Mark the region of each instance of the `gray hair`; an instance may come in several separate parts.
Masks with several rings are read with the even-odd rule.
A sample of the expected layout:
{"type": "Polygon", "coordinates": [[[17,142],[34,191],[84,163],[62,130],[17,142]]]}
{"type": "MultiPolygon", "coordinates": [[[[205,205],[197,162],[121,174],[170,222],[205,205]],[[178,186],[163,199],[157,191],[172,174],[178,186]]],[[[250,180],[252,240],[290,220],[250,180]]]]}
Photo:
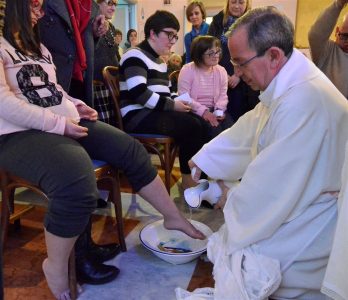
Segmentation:
{"type": "Polygon", "coordinates": [[[285,56],[288,56],[292,53],[294,44],[294,29],[293,25],[288,17],[272,6],[266,6],[253,9],[249,11],[244,15],[236,20],[236,22],[231,26],[229,31],[225,35],[230,38],[237,30],[243,27],[247,31],[248,39],[249,48],[255,50],[258,55],[264,54],[266,50],[273,46],[280,48],[284,51],[285,56]]]}

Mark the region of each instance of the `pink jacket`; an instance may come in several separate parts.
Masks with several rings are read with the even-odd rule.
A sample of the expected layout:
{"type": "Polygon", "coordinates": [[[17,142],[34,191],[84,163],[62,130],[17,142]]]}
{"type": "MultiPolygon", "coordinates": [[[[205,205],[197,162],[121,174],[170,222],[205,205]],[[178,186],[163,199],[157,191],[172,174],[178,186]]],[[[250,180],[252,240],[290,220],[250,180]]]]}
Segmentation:
{"type": "MultiPolygon", "coordinates": [[[[200,77],[201,69],[196,66],[193,61],[191,63],[184,65],[180,72],[178,82],[178,94],[180,95],[188,92],[191,98],[193,99],[192,104],[192,111],[201,117],[208,107],[202,104],[197,101],[200,91],[199,79],[200,77]]],[[[228,100],[227,94],[228,82],[228,78],[226,70],[220,65],[213,66],[215,88],[214,89],[214,96],[213,101],[214,110],[221,110],[225,112],[227,106],[228,100]]]]}

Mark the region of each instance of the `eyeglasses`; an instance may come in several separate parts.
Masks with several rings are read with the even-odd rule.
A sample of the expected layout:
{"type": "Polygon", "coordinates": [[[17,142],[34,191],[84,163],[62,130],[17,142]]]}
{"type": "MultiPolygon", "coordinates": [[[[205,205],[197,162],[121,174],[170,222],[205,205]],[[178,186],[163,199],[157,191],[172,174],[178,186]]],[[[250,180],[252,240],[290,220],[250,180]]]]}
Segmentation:
{"type": "Polygon", "coordinates": [[[216,56],[220,56],[222,52],[222,50],[220,49],[215,50],[217,51],[210,51],[207,53],[202,54],[210,57],[209,58],[215,57],[216,56]]]}
{"type": "Polygon", "coordinates": [[[44,16],[44,14],[45,14],[43,9],[42,8],[42,3],[38,0],[31,0],[31,5],[30,7],[32,12],[40,17],[40,18],[44,16]]]}
{"type": "Polygon", "coordinates": [[[118,2],[113,0],[107,0],[103,1],[109,6],[112,7],[113,6],[117,6],[118,4],[118,2]]]}
{"type": "Polygon", "coordinates": [[[161,30],[161,32],[164,32],[167,36],[169,41],[172,42],[175,38],[175,41],[176,43],[179,38],[178,35],[171,31],[161,30]]]}
{"type": "Polygon", "coordinates": [[[343,33],[339,32],[338,35],[339,39],[344,42],[348,42],[348,33],[343,33]]]}
{"type": "Polygon", "coordinates": [[[231,59],[230,61],[234,68],[242,68],[244,67],[256,58],[264,56],[266,52],[268,49],[265,50],[261,52],[262,53],[257,54],[249,59],[242,63],[237,63],[235,62],[231,59]]]}

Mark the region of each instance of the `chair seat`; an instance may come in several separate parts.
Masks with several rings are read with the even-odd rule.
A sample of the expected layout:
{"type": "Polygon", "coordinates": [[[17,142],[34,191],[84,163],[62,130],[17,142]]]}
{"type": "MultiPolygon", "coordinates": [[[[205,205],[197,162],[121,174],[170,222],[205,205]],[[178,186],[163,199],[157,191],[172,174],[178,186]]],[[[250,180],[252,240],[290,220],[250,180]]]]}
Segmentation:
{"type": "MultiPolygon", "coordinates": [[[[145,147],[151,154],[155,154],[160,158],[161,167],[164,171],[165,175],[165,185],[168,192],[170,194],[171,182],[171,174],[176,155],[178,152],[178,146],[173,138],[162,134],[127,133],[131,136],[136,139],[145,146],[145,147]]],[[[120,100],[119,75],[118,71],[119,71],[118,67],[108,66],[103,69],[103,76],[105,83],[109,90],[114,105],[113,106],[115,110],[115,122],[120,130],[124,131],[124,127],[123,125],[119,102],[120,100]]]]}
{"type": "Polygon", "coordinates": [[[100,168],[105,166],[108,164],[104,161],[98,160],[92,160],[93,165],[95,169],[98,168],[100,168]]]}
{"type": "Polygon", "coordinates": [[[165,135],[157,134],[153,134],[137,133],[127,133],[130,135],[134,137],[135,137],[139,138],[137,137],[152,138],[161,138],[172,139],[172,137],[165,135]]]}

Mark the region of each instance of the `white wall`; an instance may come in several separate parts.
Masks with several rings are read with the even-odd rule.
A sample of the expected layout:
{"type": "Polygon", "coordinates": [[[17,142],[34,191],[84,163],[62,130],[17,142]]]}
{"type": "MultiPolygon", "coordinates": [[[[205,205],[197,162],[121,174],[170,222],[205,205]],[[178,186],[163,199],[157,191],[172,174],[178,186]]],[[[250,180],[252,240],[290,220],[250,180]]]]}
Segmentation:
{"type": "Polygon", "coordinates": [[[164,0],[138,0],[137,9],[138,31],[139,41],[142,41],[144,38],[144,25],[147,18],[151,15],[157,10],[167,10],[174,14],[178,19],[180,24],[179,39],[177,43],[173,46],[172,51],[173,51],[181,55],[183,52],[184,43],[183,42],[185,28],[184,30],[184,19],[185,15],[184,12],[184,8],[188,0],[171,0],[171,4],[167,5],[163,4],[164,0]]]}

